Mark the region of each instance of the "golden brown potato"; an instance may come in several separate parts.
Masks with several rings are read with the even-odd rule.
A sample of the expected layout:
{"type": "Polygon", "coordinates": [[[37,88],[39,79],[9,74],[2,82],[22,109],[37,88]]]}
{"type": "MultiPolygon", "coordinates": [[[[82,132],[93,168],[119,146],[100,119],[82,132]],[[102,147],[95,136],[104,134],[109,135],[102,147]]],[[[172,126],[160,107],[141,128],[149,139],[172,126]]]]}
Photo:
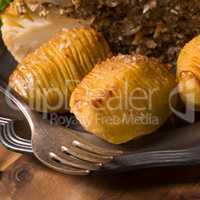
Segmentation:
{"type": "Polygon", "coordinates": [[[137,137],[152,133],[157,129],[163,125],[170,115],[171,113],[169,106],[169,94],[176,84],[175,76],[169,72],[165,65],[161,64],[158,60],[138,55],[133,56],[123,55],[118,56],[96,65],[94,69],[89,73],[77,87],[72,94],[70,101],[71,112],[74,113],[77,118],[86,130],[111,143],[118,144],[124,143],[137,137]]]}
{"type": "Polygon", "coordinates": [[[193,107],[197,109],[195,110],[200,110],[200,36],[197,36],[187,44],[185,46],[181,51],[181,52],[178,59],[177,66],[177,78],[179,82],[179,90],[183,101],[191,106],[195,106],[193,107]]]}
{"type": "Polygon", "coordinates": [[[107,43],[102,35],[91,28],[82,27],[70,30],[64,30],[54,38],[48,42],[44,44],[37,50],[35,52],[28,55],[11,75],[9,81],[9,85],[29,103],[35,110],[44,112],[46,111],[50,112],[57,111],[62,112],[68,108],[68,103],[71,93],[79,82],[95,65],[97,63],[111,56],[111,52],[107,43]]]}

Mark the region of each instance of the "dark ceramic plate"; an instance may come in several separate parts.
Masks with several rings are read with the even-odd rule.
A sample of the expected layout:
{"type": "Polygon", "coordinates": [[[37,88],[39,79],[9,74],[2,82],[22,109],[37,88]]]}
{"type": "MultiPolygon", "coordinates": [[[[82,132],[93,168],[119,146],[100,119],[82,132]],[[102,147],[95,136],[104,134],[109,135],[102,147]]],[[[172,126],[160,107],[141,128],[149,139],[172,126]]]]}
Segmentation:
{"type": "MultiPolygon", "coordinates": [[[[193,124],[187,124],[182,121],[174,116],[172,116],[163,128],[153,134],[134,141],[124,145],[117,146],[117,148],[123,149],[126,152],[125,155],[115,159],[113,162],[108,164],[96,173],[105,173],[126,171],[136,169],[156,167],[169,166],[179,166],[200,164],[200,122],[197,121],[193,124]]],[[[1,93],[0,98],[0,116],[7,117],[13,119],[17,122],[15,127],[17,132],[20,136],[24,135],[29,138],[30,136],[30,132],[28,127],[22,114],[11,109],[8,106],[4,100],[4,97],[1,93]]],[[[0,49],[0,76],[6,81],[11,71],[15,68],[16,64],[13,58],[6,49],[1,40],[0,49]]],[[[108,146],[112,148],[116,148],[116,146],[108,144],[100,140],[94,136],[85,132],[82,134],[89,140],[97,142],[103,146],[108,146]]],[[[70,128],[75,129],[83,129],[78,125],[70,125],[70,128]]],[[[11,146],[8,147],[12,150],[17,150],[11,146]]],[[[69,114],[66,114],[67,117],[74,117],[69,114]]]]}

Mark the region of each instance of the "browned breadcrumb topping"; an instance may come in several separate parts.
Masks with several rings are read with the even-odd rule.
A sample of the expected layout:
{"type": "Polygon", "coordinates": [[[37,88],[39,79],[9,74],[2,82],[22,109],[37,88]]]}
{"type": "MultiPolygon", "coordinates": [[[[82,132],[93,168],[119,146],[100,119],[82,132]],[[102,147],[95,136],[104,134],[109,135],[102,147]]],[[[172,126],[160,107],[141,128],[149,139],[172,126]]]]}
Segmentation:
{"type": "MultiPolygon", "coordinates": [[[[110,44],[113,51],[117,53],[131,53],[129,54],[138,53],[159,58],[161,61],[175,64],[180,48],[189,40],[200,33],[200,4],[199,0],[72,0],[70,4],[66,7],[59,8],[60,10],[60,14],[66,14],[74,17],[87,19],[88,18],[93,19],[91,22],[93,27],[102,32],[110,44]]],[[[52,6],[48,4],[44,4],[38,7],[42,10],[47,9],[52,6]]]]}

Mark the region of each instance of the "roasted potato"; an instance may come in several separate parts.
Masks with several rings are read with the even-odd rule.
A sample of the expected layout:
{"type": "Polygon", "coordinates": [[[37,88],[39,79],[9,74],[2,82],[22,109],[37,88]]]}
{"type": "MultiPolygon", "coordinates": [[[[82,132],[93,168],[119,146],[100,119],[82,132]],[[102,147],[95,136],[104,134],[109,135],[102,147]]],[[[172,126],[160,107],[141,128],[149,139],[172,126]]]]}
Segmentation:
{"type": "Polygon", "coordinates": [[[86,130],[107,141],[114,144],[119,144],[124,143],[138,137],[152,133],[164,124],[170,115],[171,113],[169,106],[169,94],[176,85],[176,79],[174,75],[170,73],[165,65],[153,58],[149,58],[139,55],[132,56],[130,55],[119,55],[119,56],[108,59],[100,64],[97,64],[93,70],[85,77],[73,92],[70,101],[70,108],[82,125],[86,130]]]}
{"type": "Polygon", "coordinates": [[[5,11],[1,14],[2,26],[1,28],[2,32],[2,36],[5,44],[17,61],[20,62],[31,52],[35,50],[42,44],[50,39],[54,36],[60,31],[64,28],[68,28],[69,29],[77,27],[85,26],[89,26],[89,22],[85,20],[80,20],[72,18],[59,14],[59,9],[55,6],[51,8],[48,12],[42,11],[34,10],[35,6],[28,4],[24,4],[27,3],[20,0],[14,0],[5,11]],[[28,5],[31,7],[29,9],[28,5]]]}
{"type": "Polygon", "coordinates": [[[10,76],[9,83],[10,87],[16,91],[33,109],[43,112],[63,112],[68,109],[68,104],[71,93],[83,77],[90,72],[91,69],[99,62],[111,56],[112,54],[108,45],[102,34],[98,33],[93,28],[83,27],[69,30],[65,29],[54,38],[44,44],[34,52],[28,55],[10,76]]]}
{"type": "Polygon", "coordinates": [[[200,111],[200,36],[197,36],[184,46],[184,48],[182,49],[178,58],[177,65],[177,77],[179,84],[179,91],[183,101],[188,104],[192,108],[197,110],[200,111]]]}

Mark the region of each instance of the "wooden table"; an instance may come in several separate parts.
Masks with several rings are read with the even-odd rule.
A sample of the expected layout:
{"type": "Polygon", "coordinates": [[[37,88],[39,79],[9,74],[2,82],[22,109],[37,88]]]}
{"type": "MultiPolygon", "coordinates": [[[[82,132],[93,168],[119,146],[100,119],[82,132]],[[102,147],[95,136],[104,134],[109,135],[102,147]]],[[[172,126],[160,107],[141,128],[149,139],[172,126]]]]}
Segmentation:
{"type": "Polygon", "coordinates": [[[61,175],[43,166],[33,158],[28,156],[23,156],[14,163],[0,175],[0,200],[200,200],[200,166],[180,168],[176,167],[171,168],[153,169],[135,171],[124,174],[100,176],[77,177],[61,175]]]}

